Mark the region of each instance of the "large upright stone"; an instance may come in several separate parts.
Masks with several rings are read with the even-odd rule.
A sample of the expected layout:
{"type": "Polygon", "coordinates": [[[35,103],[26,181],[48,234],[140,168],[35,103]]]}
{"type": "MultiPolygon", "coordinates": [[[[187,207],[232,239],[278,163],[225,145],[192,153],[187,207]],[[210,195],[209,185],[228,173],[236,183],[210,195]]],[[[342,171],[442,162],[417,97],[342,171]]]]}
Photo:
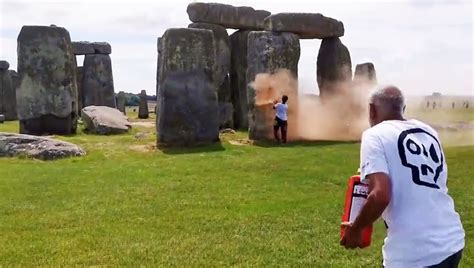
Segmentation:
{"type": "Polygon", "coordinates": [[[156,98],[157,96],[155,109],[156,119],[156,126],[158,127],[159,118],[158,116],[160,108],[160,96],[159,92],[160,92],[159,88],[160,84],[160,75],[161,63],[163,62],[162,57],[162,38],[158,36],[157,41],[157,63],[156,82],[156,98]]]}
{"type": "Polygon", "coordinates": [[[83,107],[94,105],[97,106],[106,106],[116,108],[114,89],[111,60],[109,55],[97,54],[92,55],[86,55],[84,60],[82,86],[82,95],[83,107]]]}
{"type": "Polygon", "coordinates": [[[159,71],[159,83],[162,84],[168,73],[176,71],[187,71],[202,70],[215,87],[215,91],[217,94],[217,88],[220,84],[220,78],[217,74],[216,49],[216,45],[212,30],[181,28],[173,28],[167,30],[161,38],[162,53],[159,71]]]}
{"type": "Polygon", "coordinates": [[[48,133],[53,134],[66,134],[75,133],[76,129],[78,112],[77,107],[76,62],[69,33],[65,28],[53,26],[23,26],[18,38],[18,71],[20,78],[20,85],[17,91],[17,100],[18,116],[20,120],[20,133],[40,135],[48,133]]]}
{"type": "Polygon", "coordinates": [[[147,119],[149,116],[148,106],[147,95],[145,90],[142,90],[140,94],[139,108],[138,113],[138,118],[143,119],[147,119]]]}
{"type": "Polygon", "coordinates": [[[160,142],[174,144],[185,144],[208,143],[218,139],[219,123],[219,114],[217,100],[217,89],[220,84],[219,78],[216,72],[217,68],[216,57],[216,46],[212,31],[200,29],[180,28],[176,29],[167,29],[161,40],[161,45],[158,84],[158,97],[157,132],[160,142]]]}
{"type": "Polygon", "coordinates": [[[233,109],[231,99],[231,95],[230,80],[229,76],[231,60],[231,49],[230,40],[226,28],[215,24],[203,23],[193,23],[188,26],[190,28],[205,29],[212,30],[216,44],[216,48],[217,66],[216,75],[219,83],[218,94],[220,118],[220,128],[229,128],[233,127],[233,109]]]}
{"type": "Polygon", "coordinates": [[[246,79],[247,63],[247,44],[249,31],[237,31],[230,36],[231,46],[231,67],[230,71],[231,85],[231,97],[234,110],[233,114],[234,128],[248,130],[248,112],[247,89],[246,79]]]}
{"type": "Polygon", "coordinates": [[[205,73],[199,70],[179,72],[179,71],[169,72],[162,84],[161,91],[161,105],[159,117],[160,117],[158,129],[158,142],[162,144],[175,145],[183,145],[188,146],[211,143],[219,140],[219,130],[218,103],[213,84],[205,73]]]}
{"type": "Polygon", "coordinates": [[[300,39],[312,39],[316,38],[320,39],[332,37],[339,37],[344,35],[344,27],[342,22],[322,15],[318,13],[281,13],[277,14],[274,14],[268,17],[264,20],[265,30],[269,31],[284,32],[291,32],[299,35],[300,39]]]}
{"type": "Polygon", "coordinates": [[[377,84],[377,80],[375,68],[373,63],[367,62],[368,63],[357,64],[356,67],[354,74],[354,82],[358,84],[364,83],[365,84],[373,85],[377,84]]]}
{"type": "Polygon", "coordinates": [[[83,84],[82,86],[83,80],[83,76],[84,70],[83,66],[80,66],[76,67],[76,80],[77,86],[78,104],[78,111],[82,111],[80,110],[84,107],[83,104],[83,84]]]}
{"type": "MultiPolygon", "coordinates": [[[[12,81],[13,86],[15,90],[16,92],[16,90],[19,86],[19,74],[14,70],[9,70],[12,81]]],[[[14,95],[16,96],[16,94],[14,95]]],[[[16,99],[16,97],[14,98],[16,99]]]]}
{"type": "Polygon", "coordinates": [[[126,100],[125,93],[122,91],[120,91],[117,96],[117,109],[123,113],[125,116],[126,112],[126,100]]]}
{"type": "MultiPolygon", "coordinates": [[[[253,82],[258,74],[269,73],[273,73],[279,70],[284,69],[291,71],[292,75],[296,78],[298,73],[297,68],[300,55],[300,48],[299,39],[296,34],[288,33],[282,33],[262,31],[249,32],[248,40],[247,63],[248,65],[246,77],[247,81],[247,94],[249,113],[248,111],[249,121],[249,138],[256,140],[268,138],[272,137],[272,128],[274,120],[273,112],[266,107],[256,105],[256,93],[253,82]]],[[[298,92],[294,92],[296,96],[298,92]]],[[[293,101],[297,101],[295,97],[293,101]]],[[[292,134],[288,133],[289,137],[292,134]]]]}
{"type": "Polygon", "coordinates": [[[323,98],[336,94],[341,89],[347,88],[347,83],[352,82],[352,74],[351,59],[349,51],[339,38],[335,37],[333,38],[325,38],[321,43],[317,59],[317,80],[320,92],[320,96],[323,98]]]}
{"type": "Polygon", "coordinates": [[[229,28],[248,30],[263,30],[263,20],[272,13],[264,10],[254,10],[253,8],[244,6],[240,7],[236,7],[231,5],[216,3],[206,3],[196,2],[188,4],[187,11],[189,18],[192,22],[200,22],[216,24],[229,28]]]}
{"type": "MultiPolygon", "coordinates": [[[[8,62],[4,61],[0,61],[0,114],[4,115],[4,119],[8,121],[17,119],[16,94],[16,86],[13,81],[11,74],[12,71],[8,71],[9,66],[8,62]]],[[[18,79],[16,76],[16,80],[18,79]]]]}

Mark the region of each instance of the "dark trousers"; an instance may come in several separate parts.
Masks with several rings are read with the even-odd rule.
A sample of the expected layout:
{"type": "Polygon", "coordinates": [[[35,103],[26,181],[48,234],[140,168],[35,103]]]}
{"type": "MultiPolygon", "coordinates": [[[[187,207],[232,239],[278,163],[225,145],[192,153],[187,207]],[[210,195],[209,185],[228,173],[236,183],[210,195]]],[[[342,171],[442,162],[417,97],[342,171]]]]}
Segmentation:
{"type": "Polygon", "coordinates": [[[281,120],[280,118],[276,117],[275,116],[274,129],[274,136],[277,141],[280,141],[279,134],[279,129],[281,129],[281,134],[283,143],[286,143],[287,141],[287,121],[281,120]]]}
{"type": "Polygon", "coordinates": [[[450,256],[446,259],[440,263],[435,265],[429,266],[429,268],[457,268],[459,264],[462,257],[462,251],[464,250],[461,250],[456,253],[450,256]]]}
{"type": "Polygon", "coordinates": [[[461,250],[456,253],[455,253],[444,260],[441,263],[427,267],[428,268],[457,268],[459,264],[462,257],[462,251],[464,250],[461,250]]]}

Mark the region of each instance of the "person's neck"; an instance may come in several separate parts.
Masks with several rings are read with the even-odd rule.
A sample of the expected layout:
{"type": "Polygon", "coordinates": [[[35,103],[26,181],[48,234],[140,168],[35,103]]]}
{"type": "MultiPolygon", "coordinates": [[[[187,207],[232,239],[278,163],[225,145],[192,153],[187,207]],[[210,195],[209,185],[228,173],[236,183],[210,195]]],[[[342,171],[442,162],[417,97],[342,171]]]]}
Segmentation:
{"type": "Polygon", "coordinates": [[[404,118],[402,114],[394,114],[392,115],[386,116],[383,121],[390,120],[396,120],[405,121],[406,119],[404,118]]]}

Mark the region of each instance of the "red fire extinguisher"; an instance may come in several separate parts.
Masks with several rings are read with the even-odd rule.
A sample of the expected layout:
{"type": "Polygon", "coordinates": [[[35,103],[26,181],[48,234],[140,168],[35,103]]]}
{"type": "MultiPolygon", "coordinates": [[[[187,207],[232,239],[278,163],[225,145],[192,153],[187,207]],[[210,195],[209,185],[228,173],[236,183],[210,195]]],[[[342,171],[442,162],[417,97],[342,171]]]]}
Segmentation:
{"type": "MultiPolygon", "coordinates": [[[[368,185],[361,182],[360,175],[355,175],[350,177],[348,181],[348,187],[346,192],[344,212],[342,216],[342,222],[349,222],[353,223],[356,218],[359,214],[361,210],[367,199],[368,193],[368,185]]],[[[362,248],[370,246],[373,228],[372,224],[362,230],[361,237],[362,244],[361,246],[362,248]]],[[[345,226],[341,226],[341,238],[344,236],[345,226]]]]}

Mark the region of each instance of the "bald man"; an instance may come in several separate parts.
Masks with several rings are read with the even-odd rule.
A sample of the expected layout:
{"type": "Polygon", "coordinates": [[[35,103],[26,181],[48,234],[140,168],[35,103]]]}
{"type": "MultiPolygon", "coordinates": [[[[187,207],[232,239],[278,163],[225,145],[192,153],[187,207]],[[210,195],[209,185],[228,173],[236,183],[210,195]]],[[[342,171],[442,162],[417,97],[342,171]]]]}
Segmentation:
{"type": "Polygon", "coordinates": [[[392,268],[447,267],[457,267],[461,259],[465,234],[458,214],[455,210],[453,200],[448,194],[446,161],[437,132],[426,124],[416,120],[406,120],[403,116],[405,107],[403,94],[397,87],[389,86],[377,90],[371,95],[369,119],[371,127],[363,133],[361,147],[361,180],[369,186],[369,194],[366,202],[357,218],[351,223],[342,223],[347,227],[340,244],[348,248],[355,248],[361,245],[361,230],[370,225],[380,217],[384,219],[388,229],[382,250],[384,267],[392,268]]]}

